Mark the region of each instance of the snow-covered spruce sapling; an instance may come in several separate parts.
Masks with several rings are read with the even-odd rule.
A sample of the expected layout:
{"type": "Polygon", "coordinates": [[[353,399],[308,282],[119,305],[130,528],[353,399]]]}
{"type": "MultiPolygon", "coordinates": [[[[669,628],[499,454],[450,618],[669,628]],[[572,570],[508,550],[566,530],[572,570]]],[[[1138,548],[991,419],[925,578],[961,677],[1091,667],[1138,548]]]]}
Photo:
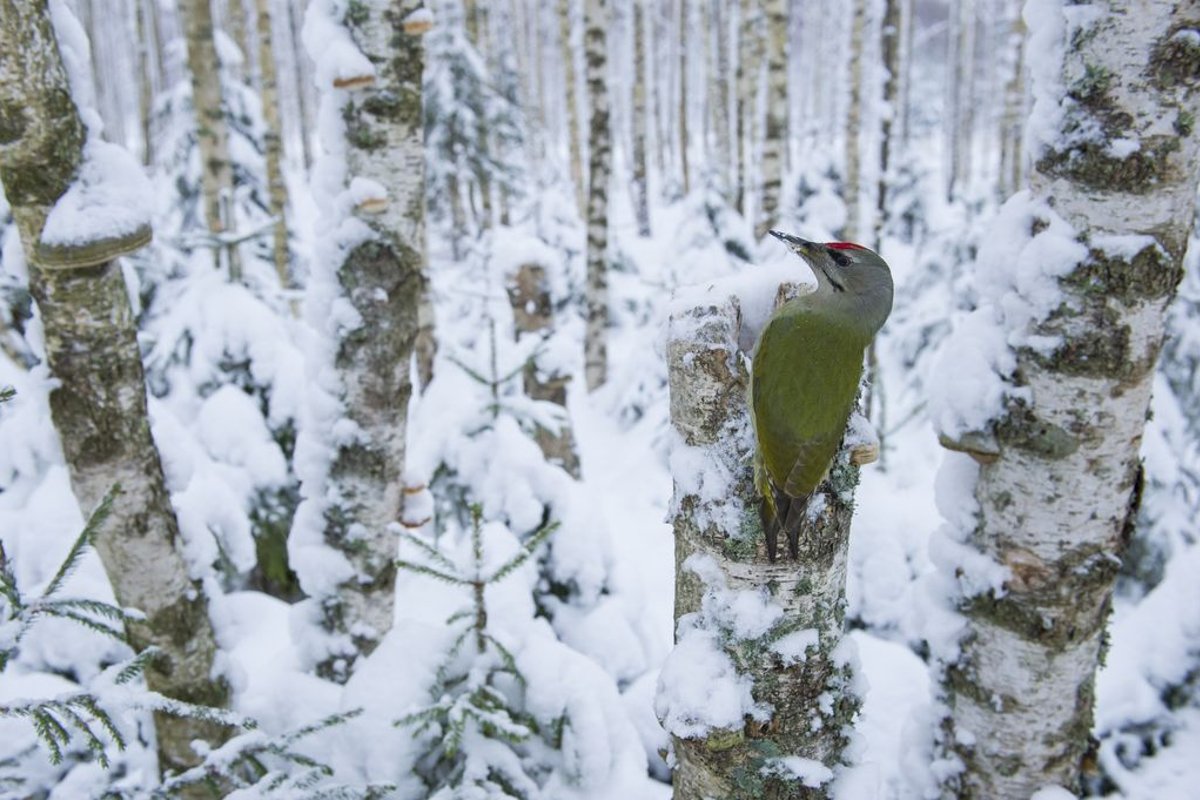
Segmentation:
{"type": "Polygon", "coordinates": [[[345,724],[362,713],[362,708],[335,714],[274,737],[270,736],[257,729],[248,730],[207,753],[200,765],[165,780],[150,796],[155,800],[171,800],[190,787],[213,787],[213,798],[234,790],[248,790],[248,795],[257,798],[285,798],[289,800],[373,800],[390,796],[396,787],[390,784],[373,784],[354,786],[338,784],[333,768],[296,749],[301,741],[345,724]]]}
{"type": "MultiPolygon", "coordinates": [[[[491,422],[495,422],[503,412],[514,418],[523,430],[532,436],[540,428],[557,432],[566,423],[565,410],[555,403],[528,398],[519,392],[517,379],[534,366],[541,351],[540,345],[517,365],[501,374],[495,320],[488,317],[489,345],[487,375],[453,355],[447,357],[473,380],[488,389],[490,400],[485,409],[491,422]]],[[[479,430],[486,430],[491,425],[486,425],[479,430]]]]}
{"type": "Polygon", "coordinates": [[[424,562],[397,561],[397,568],[471,590],[471,603],[448,618],[447,624],[460,629],[429,691],[433,702],[396,721],[397,726],[413,727],[415,736],[425,737],[425,749],[415,765],[418,773],[438,798],[462,798],[479,796],[527,798],[538,796],[537,761],[528,759],[530,743],[539,738],[552,749],[559,749],[565,717],[547,731],[524,707],[525,680],[511,651],[490,632],[485,596],[487,587],[501,582],[526,563],[556,529],[557,523],[546,523],[524,541],[516,554],[498,567],[485,569],[482,507],[471,506],[471,565],[461,566],[417,536],[404,532],[401,539],[417,548],[424,562]]]}
{"type": "MultiPolygon", "coordinates": [[[[78,734],[95,761],[106,768],[110,762],[110,748],[125,750],[126,740],[117,721],[130,709],[154,710],[223,725],[253,726],[250,722],[221,710],[173,700],[132,685],[161,653],[151,646],[130,659],[109,667],[85,690],[46,699],[28,700],[0,706],[0,717],[28,718],[54,765],[62,762],[66,750],[78,734]]],[[[62,589],[110,514],[114,500],[120,493],[119,485],[113,487],[94,511],[46,588],[35,598],[27,598],[18,586],[13,566],[0,542],[0,674],[18,655],[22,640],[39,620],[50,617],[68,620],[126,644],[125,624],[137,620],[133,613],[99,600],[63,596],[62,589]]],[[[0,394],[0,399],[11,397],[11,390],[0,394]]]]}

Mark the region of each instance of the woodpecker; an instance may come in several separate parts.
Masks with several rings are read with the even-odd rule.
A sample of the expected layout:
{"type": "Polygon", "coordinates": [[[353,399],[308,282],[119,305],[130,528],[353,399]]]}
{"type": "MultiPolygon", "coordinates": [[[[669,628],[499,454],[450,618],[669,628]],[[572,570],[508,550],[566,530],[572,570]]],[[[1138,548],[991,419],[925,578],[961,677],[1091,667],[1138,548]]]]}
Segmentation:
{"type": "Polygon", "coordinates": [[[799,530],[809,498],[826,475],[835,456],[855,403],[863,366],[865,351],[892,311],[893,283],[889,267],[878,254],[860,245],[844,242],[816,243],[774,230],[770,232],[810,267],[817,281],[817,290],[782,303],[770,316],[760,335],[752,357],[750,407],[756,437],[755,484],[761,499],[761,515],[766,535],[768,558],[774,562],[779,531],[786,532],[791,558],[798,557],[799,530]]]}

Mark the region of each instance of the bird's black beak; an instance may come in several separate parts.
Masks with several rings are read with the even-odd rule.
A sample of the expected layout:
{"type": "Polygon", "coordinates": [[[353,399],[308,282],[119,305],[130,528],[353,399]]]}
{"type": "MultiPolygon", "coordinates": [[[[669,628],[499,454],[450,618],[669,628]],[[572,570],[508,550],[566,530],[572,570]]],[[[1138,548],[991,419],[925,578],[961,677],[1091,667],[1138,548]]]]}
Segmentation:
{"type": "Polygon", "coordinates": [[[770,234],[784,243],[792,250],[797,253],[808,250],[812,247],[813,243],[807,240],[776,230],[769,230],[770,234]]]}

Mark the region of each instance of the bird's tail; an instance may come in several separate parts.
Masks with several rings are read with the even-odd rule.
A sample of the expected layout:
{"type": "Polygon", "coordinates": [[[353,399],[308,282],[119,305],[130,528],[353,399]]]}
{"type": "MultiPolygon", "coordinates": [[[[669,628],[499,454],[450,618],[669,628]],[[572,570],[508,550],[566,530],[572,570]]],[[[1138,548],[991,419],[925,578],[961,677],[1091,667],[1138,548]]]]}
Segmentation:
{"type": "Polygon", "coordinates": [[[799,534],[811,494],[793,498],[777,488],[770,479],[760,456],[755,460],[755,484],[760,497],[760,517],[765,534],[767,554],[770,562],[775,563],[778,540],[781,532],[786,535],[790,554],[793,559],[798,558],[798,546],[799,534]]]}

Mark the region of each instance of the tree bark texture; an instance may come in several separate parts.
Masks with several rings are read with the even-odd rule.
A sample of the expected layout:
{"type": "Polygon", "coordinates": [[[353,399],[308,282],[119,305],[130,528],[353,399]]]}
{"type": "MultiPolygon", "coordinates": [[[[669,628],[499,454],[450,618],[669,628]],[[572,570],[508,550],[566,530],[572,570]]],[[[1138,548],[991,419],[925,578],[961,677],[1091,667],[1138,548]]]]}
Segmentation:
{"type": "Polygon", "coordinates": [[[868,0],[853,0],[853,10],[851,28],[849,66],[849,105],[847,111],[845,129],[845,146],[844,195],[846,207],[846,220],[842,235],[843,240],[855,242],[861,234],[862,133],[864,80],[865,36],[868,0]]]}
{"type": "Polygon", "coordinates": [[[766,119],[762,156],[762,201],[754,236],[761,239],[771,229],[778,226],[782,189],[783,167],[783,153],[786,146],[788,113],[787,102],[787,63],[788,7],[786,0],[765,0],[766,20],[767,66],[766,119]]]}
{"type": "MultiPolygon", "coordinates": [[[[212,678],[215,643],[202,584],[191,579],[176,545],[180,536],[149,427],[143,374],[132,311],[120,265],[116,260],[79,270],[46,270],[33,257],[47,214],[72,183],[82,160],[85,132],[70,91],[45,0],[0,0],[0,129],[0,174],[30,265],[30,287],[42,317],[47,361],[60,385],[50,393],[51,414],[60,437],[74,492],[85,514],[93,510],[116,483],[122,488],[110,516],[94,542],[120,606],[141,609],[146,620],[128,625],[129,642],[139,652],[153,645],[164,653],[145,674],[150,688],[172,698],[218,707],[226,705],[229,691],[224,680],[212,678]]],[[[202,738],[215,745],[225,738],[221,728],[210,723],[156,714],[160,769],[176,771],[199,763],[190,741],[202,738]]]]}
{"type": "Polygon", "coordinates": [[[667,345],[671,422],[677,437],[671,462],[697,466],[691,475],[676,470],[673,518],[676,546],[675,621],[700,611],[715,585],[688,566],[697,554],[716,563],[727,591],[747,594],[780,608],[778,620],[764,635],[748,640],[707,620],[739,674],[751,678],[753,699],[770,710],[766,718],[745,717],[744,724],[730,729],[709,729],[706,735],[690,738],[672,737],[676,759],[673,796],[679,800],[713,797],[742,799],[827,797],[829,783],[807,785],[773,769],[779,759],[793,756],[814,760],[833,770],[841,762],[850,726],[861,701],[852,690],[843,624],[849,529],[858,471],[845,450],[838,455],[829,478],[814,492],[808,526],[801,534],[799,560],[768,561],[751,467],[755,444],[746,396],[748,375],[738,342],[742,335],[739,301],[716,291],[710,301],[672,314],[667,345]],[[811,638],[801,659],[784,658],[774,646],[789,635],[811,638]]]}
{"type": "Polygon", "coordinates": [[[634,24],[634,66],[632,108],[632,121],[633,199],[639,235],[648,237],[651,233],[648,200],[647,139],[648,131],[646,53],[646,0],[633,0],[634,24]]]}
{"type": "Polygon", "coordinates": [[[287,288],[289,284],[289,252],[286,217],[287,209],[287,189],[282,170],[282,129],[280,115],[278,84],[272,28],[271,0],[255,0],[259,63],[260,91],[265,128],[264,137],[264,150],[268,189],[268,212],[277,219],[272,231],[273,258],[280,287],[287,288]]]}
{"type": "Polygon", "coordinates": [[[753,160],[758,77],[762,49],[758,26],[760,15],[759,0],[741,0],[738,40],[736,123],[737,177],[735,196],[735,204],[741,214],[748,217],[752,207],[750,200],[753,184],[751,172],[751,164],[753,160]]]}
{"type": "Polygon", "coordinates": [[[371,236],[347,252],[336,273],[341,290],[362,319],[357,328],[345,332],[337,345],[335,364],[342,383],[345,414],[357,427],[359,435],[338,445],[329,474],[330,493],[335,499],[326,513],[326,541],[345,555],[358,573],[339,587],[337,598],[326,605],[333,629],[351,633],[360,652],[369,654],[392,624],[396,542],[389,525],[400,520],[408,402],[412,391],[409,369],[419,325],[419,303],[425,254],[424,184],[424,149],[422,114],[423,28],[405,22],[421,5],[421,0],[372,0],[358,4],[344,21],[356,45],[375,66],[374,81],[347,92],[341,112],[345,127],[347,177],[374,180],[387,195],[378,203],[360,205],[356,215],[371,229],[371,236]]]}
{"type": "MultiPolygon", "coordinates": [[[[1180,279],[1200,171],[1200,139],[1193,124],[1200,109],[1200,48],[1195,5],[1155,0],[1132,10],[1120,2],[1096,3],[1083,18],[1060,13],[1026,14],[1033,49],[1064,48],[1062,67],[1034,74],[1035,110],[1028,136],[1035,161],[1030,192],[1010,199],[1044,209],[1031,219],[1031,242],[1057,217],[1071,226],[1078,255],[1073,267],[1055,270],[1063,298],[1049,311],[1003,322],[1007,338],[1030,336],[1047,345],[1017,347],[1007,408],[986,434],[995,441],[990,453],[964,446],[966,435],[951,444],[974,453],[982,463],[973,489],[978,508],[974,529],[962,531],[967,546],[1008,571],[1003,591],[960,596],[965,628],[957,658],[945,665],[942,688],[950,709],[944,744],[961,762],[964,771],[945,787],[948,794],[969,798],[1027,797],[1044,784],[1057,784],[1078,793],[1092,724],[1094,673],[1102,656],[1104,629],[1120,561],[1137,510],[1140,443],[1156,361],[1164,335],[1164,311],[1180,279]],[[1117,144],[1131,141],[1138,146],[1118,152],[1117,144]],[[1100,137],[1074,135],[1081,130],[1099,131],[1100,137]],[[1047,126],[1047,109],[1061,109],[1047,126]]],[[[1021,275],[1041,267],[1030,255],[1031,263],[1017,265],[1021,275]]]]}
{"type": "MultiPolygon", "coordinates": [[[[181,0],[181,12],[184,16],[188,67],[191,74],[193,110],[197,128],[197,139],[201,162],[201,186],[206,224],[213,235],[223,234],[233,221],[224,218],[222,201],[233,193],[233,172],[229,149],[229,133],[222,96],[220,68],[215,42],[211,0],[181,0]]],[[[240,280],[240,261],[236,244],[229,251],[230,279],[240,280]]],[[[214,246],[214,263],[219,267],[221,260],[221,249],[214,246]]]]}
{"type": "Polygon", "coordinates": [[[1015,192],[1022,186],[1023,173],[1022,128],[1021,122],[1025,104],[1025,26],[1018,13],[1012,23],[1010,46],[1013,51],[1012,73],[1005,87],[1003,111],[1000,128],[1001,151],[1000,160],[999,193],[1003,199],[1015,192]]]}
{"type": "Polygon", "coordinates": [[[575,52],[572,37],[572,16],[571,12],[572,0],[558,0],[558,13],[565,92],[565,99],[567,123],[567,152],[571,179],[574,188],[578,211],[582,214],[587,212],[586,182],[583,170],[581,130],[577,85],[575,52]]]}
{"type": "MultiPolygon", "coordinates": [[[[524,391],[531,399],[553,403],[563,409],[559,427],[551,429],[536,423],[533,437],[548,462],[559,466],[577,480],[580,476],[580,464],[570,419],[566,413],[567,393],[571,375],[559,372],[555,364],[546,369],[540,362],[536,350],[534,357],[526,364],[523,375],[524,391]]],[[[546,340],[555,334],[555,310],[546,276],[546,268],[536,262],[522,265],[510,279],[507,289],[514,316],[515,335],[518,340],[529,335],[537,340],[546,340]]]]}
{"type": "Polygon", "coordinates": [[[892,140],[896,121],[899,114],[899,77],[901,69],[900,62],[901,0],[885,0],[880,35],[882,60],[885,72],[883,88],[883,102],[885,109],[880,124],[879,176],[876,193],[876,210],[871,241],[874,248],[878,250],[882,240],[882,235],[887,221],[890,172],[893,151],[892,140]]]}
{"type": "Polygon", "coordinates": [[[714,170],[722,196],[729,200],[729,190],[732,185],[729,103],[730,99],[729,14],[723,0],[711,0],[710,16],[712,32],[709,36],[710,52],[708,77],[710,112],[713,142],[712,156],[716,163],[714,170]]]}
{"type": "Polygon", "coordinates": [[[585,357],[585,375],[589,392],[607,381],[607,347],[608,305],[607,264],[609,179],[612,159],[611,145],[610,107],[607,85],[607,48],[606,33],[609,24],[607,0],[587,0],[585,50],[590,113],[589,132],[589,174],[587,200],[587,263],[585,357]]]}
{"type": "Polygon", "coordinates": [[[678,0],[678,24],[676,29],[678,53],[678,115],[677,119],[678,151],[680,162],[680,170],[681,188],[684,195],[690,193],[689,134],[688,108],[689,74],[688,42],[690,33],[689,0],[678,0]]]}

